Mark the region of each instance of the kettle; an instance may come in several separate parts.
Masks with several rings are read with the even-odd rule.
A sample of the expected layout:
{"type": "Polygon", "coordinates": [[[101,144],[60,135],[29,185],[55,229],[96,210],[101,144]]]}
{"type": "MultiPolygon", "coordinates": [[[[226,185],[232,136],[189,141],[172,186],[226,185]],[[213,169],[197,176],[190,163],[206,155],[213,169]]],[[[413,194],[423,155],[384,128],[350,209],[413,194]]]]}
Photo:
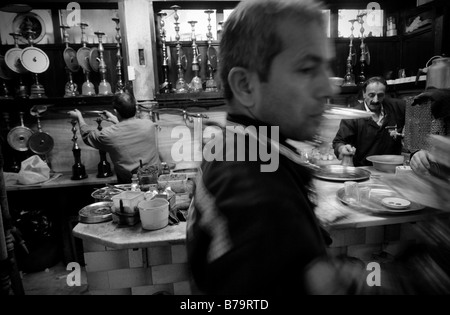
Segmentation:
{"type": "Polygon", "coordinates": [[[426,83],[426,89],[435,88],[450,88],[450,58],[442,56],[433,56],[427,63],[425,68],[419,69],[416,78],[416,84],[421,74],[427,74],[426,83]],[[430,66],[428,65],[432,60],[432,64],[430,66]]]}

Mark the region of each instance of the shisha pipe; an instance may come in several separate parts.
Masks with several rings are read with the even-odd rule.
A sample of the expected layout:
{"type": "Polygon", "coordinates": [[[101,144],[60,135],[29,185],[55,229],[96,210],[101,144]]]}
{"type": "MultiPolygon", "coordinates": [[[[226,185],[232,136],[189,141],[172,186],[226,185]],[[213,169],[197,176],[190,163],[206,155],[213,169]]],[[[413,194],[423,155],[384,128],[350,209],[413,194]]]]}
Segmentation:
{"type": "Polygon", "coordinates": [[[80,23],[81,35],[81,39],[82,47],[78,49],[77,54],[78,61],[83,68],[83,71],[85,75],[85,81],[82,85],[82,95],[87,96],[93,96],[96,94],[94,85],[93,84],[89,79],[90,70],[89,66],[90,67],[89,63],[86,58],[88,53],[84,53],[87,55],[82,55],[83,50],[84,51],[90,51],[90,49],[86,47],[87,39],[86,40],[85,28],[89,25],[85,23],[80,23]],[[80,60],[80,58],[83,58],[84,56],[84,60],[80,60]]]}
{"type": "MultiPolygon", "coordinates": [[[[37,73],[33,73],[35,82],[34,83],[31,87],[30,99],[37,98],[46,98],[44,86],[39,83],[38,79],[38,75],[37,73]]],[[[31,23],[27,23],[27,30],[25,31],[27,35],[27,39],[30,46],[32,48],[34,44],[34,40],[36,32],[32,31],[32,23],[30,22],[31,23]]]]}
{"type": "MultiPolygon", "coordinates": [[[[72,72],[66,64],[65,68],[68,75],[68,81],[65,86],[65,92],[64,97],[75,97],[79,95],[78,89],[78,85],[77,84],[73,82],[72,72]]],[[[66,49],[67,51],[69,48],[69,34],[67,33],[67,29],[71,28],[70,27],[65,25],[63,25],[59,27],[62,28],[64,33],[63,34],[63,38],[64,36],[63,42],[65,43],[66,49]]]]}
{"type": "Polygon", "coordinates": [[[120,44],[121,43],[120,24],[119,25],[120,21],[119,18],[112,18],[112,19],[116,24],[116,28],[115,26],[116,31],[116,35],[115,37],[116,41],[117,53],[116,52],[117,61],[116,68],[118,80],[116,84],[115,93],[115,94],[119,94],[123,93],[125,89],[125,85],[124,85],[122,80],[121,63],[122,60],[120,44]]]}
{"type": "Polygon", "coordinates": [[[354,58],[355,54],[353,51],[353,41],[354,37],[353,33],[354,29],[354,23],[359,20],[357,19],[352,19],[348,21],[351,23],[351,31],[349,47],[349,53],[347,58],[346,73],[345,77],[344,78],[344,82],[343,86],[356,86],[355,81],[355,79],[352,68],[354,64],[354,58]]]}
{"type": "Polygon", "coordinates": [[[175,92],[178,93],[184,93],[188,92],[188,90],[186,82],[184,78],[185,65],[183,68],[183,57],[185,58],[181,47],[179,31],[180,30],[179,25],[180,24],[178,21],[179,17],[177,13],[177,12],[180,8],[179,6],[175,5],[169,7],[175,11],[174,15],[176,36],[175,37],[176,41],[177,57],[177,80],[175,86],[175,92]]]}
{"type": "MultiPolygon", "coordinates": [[[[22,98],[29,98],[29,95],[27,91],[27,88],[23,82],[23,78],[21,73],[19,73],[18,79],[19,83],[18,81],[17,94],[16,92],[17,97],[22,98]]],[[[18,42],[18,38],[22,35],[18,33],[10,33],[14,40],[14,43],[15,49],[20,49],[18,42]]],[[[20,68],[23,72],[27,72],[27,70],[20,64],[20,68]]],[[[17,61],[20,63],[20,59],[17,61]]]]}
{"type": "Polygon", "coordinates": [[[81,162],[81,150],[78,145],[77,142],[77,135],[76,137],[77,127],[76,129],[77,119],[73,119],[71,120],[73,136],[72,140],[74,144],[73,145],[73,149],[72,149],[75,161],[75,163],[72,167],[72,175],[71,179],[74,180],[80,180],[88,177],[86,173],[84,165],[81,162]]]}
{"type": "MultiPolygon", "coordinates": [[[[104,178],[109,177],[113,175],[109,162],[107,160],[106,156],[106,152],[102,150],[99,150],[100,160],[99,164],[98,165],[98,169],[97,178],[104,178]]],[[[101,125],[102,120],[99,116],[96,120],[96,121],[98,125],[97,130],[101,131],[102,130],[102,126],[101,125]]]]}
{"type": "Polygon", "coordinates": [[[195,23],[196,25],[197,21],[188,21],[189,24],[191,24],[192,30],[191,40],[192,40],[193,59],[192,64],[192,68],[194,75],[194,76],[191,81],[190,86],[190,92],[199,92],[203,90],[201,78],[199,76],[199,68],[200,70],[199,59],[198,48],[196,42],[195,27],[195,23]]]}
{"type": "Polygon", "coordinates": [[[112,93],[110,83],[106,81],[106,64],[105,64],[103,55],[104,49],[102,42],[102,37],[106,34],[102,32],[94,32],[95,35],[97,35],[99,44],[98,48],[99,54],[99,58],[96,59],[99,61],[99,70],[101,78],[101,80],[99,84],[99,95],[111,95],[112,93]]]}
{"type": "Polygon", "coordinates": [[[360,75],[358,76],[359,86],[363,85],[366,79],[364,72],[364,68],[366,63],[369,64],[370,56],[368,52],[367,50],[366,52],[366,46],[364,42],[364,32],[365,30],[363,26],[364,21],[363,18],[368,13],[364,12],[357,15],[358,22],[361,26],[360,30],[361,36],[361,43],[360,47],[361,51],[360,62],[360,75]]]}
{"type": "Polygon", "coordinates": [[[215,69],[214,68],[211,62],[212,58],[217,58],[216,53],[215,55],[215,50],[212,46],[212,36],[210,20],[211,22],[211,17],[210,15],[215,12],[212,10],[203,11],[208,14],[208,31],[207,35],[208,41],[207,60],[208,72],[208,78],[206,82],[206,87],[205,91],[208,92],[217,92],[218,90],[216,81],[214,80],[214,76],[213,74],[215,69]],[[213,54],[214,56],[211,55],[213,54]]]}
{"type": "Polygon", "coordinates": [[[160,18],[160,36],[162,47],[162,63],[163,77],[164,81],[160,86],[160,93],[167,94],[172,92],[172,88],[171,84],[168,79],[169,66],[168,61],[167,51],[166,44],[166,32],[164,28],[165,24],[164,20],[163,18],[168,14],[162,11],[157,14],[160,18]]]}

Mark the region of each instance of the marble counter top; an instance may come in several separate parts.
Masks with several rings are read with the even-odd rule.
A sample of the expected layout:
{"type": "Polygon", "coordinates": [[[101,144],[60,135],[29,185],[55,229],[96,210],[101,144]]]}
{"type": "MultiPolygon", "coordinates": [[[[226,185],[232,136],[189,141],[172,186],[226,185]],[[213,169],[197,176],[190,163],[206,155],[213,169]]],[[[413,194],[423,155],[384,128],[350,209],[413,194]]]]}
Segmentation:
{"type": "MultiPolygon", "coordinates": [[[[343,182],[336,182],[321,180],[315,180],[315,186],[317,191],[318,205],[316,212],[318,218],[327,229],[334,229],[357,228],[395,224],[421,221],[425,219],[430,215],[436,213],[434,209],[425,208],[419,211],[398,215],[372,215],[351,208],[341,203],[336,196],[336,192],[345,185],[343,182]]],[[[96,224],[79,224],[73,229],[73,233],[76,237],[102,244],[106,246],[118,249],[158,246],[164,244],[184,243],[186,231],[186,223],[182,223],[159,230],[155,231],[147,231],[142,229],[140,223],[133,227],[119,228],[111,222],[96,224]]],[[[379,179],[384,174],[369,167],[368,170],[372,173],[373,177],[363,183],[383,184],[379,179]]]]}
{"type": "Polygon", "coordinates": [[[40,184],[26,185],[6,185],[6,191],[17,191],[38,189],[61,188],[67,187],[82,186],[99,185],[99,187],[103,187],[106,183],[111,184],[117,184],[117,177],[114,175],[110,177],[104,178],[97,178],[97,173],[87,173],[88,177],[84,179],[78,180],[72,180],[71,178],[72,174],[63,173],[62,175],[54,179],[40,184]]]}

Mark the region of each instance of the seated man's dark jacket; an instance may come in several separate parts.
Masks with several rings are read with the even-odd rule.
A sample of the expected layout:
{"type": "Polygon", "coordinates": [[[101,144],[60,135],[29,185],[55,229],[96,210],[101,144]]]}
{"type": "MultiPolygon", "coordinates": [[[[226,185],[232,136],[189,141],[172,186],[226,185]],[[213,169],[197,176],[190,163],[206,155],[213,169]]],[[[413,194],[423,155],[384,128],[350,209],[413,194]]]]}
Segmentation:
{"type": "MultiPolygon", "coordinates": [[[[312,195],[312,177],[309,170],[280,154],[278,169],[274,172],[261,172],[260,165],[269,163],[260,160],[251,162],[237,161],[220,161],[202,162],[202,177],[197,179],[194,206],[189,211],[187,242],[188,257],[195,282],[202,292],[209,294],[295,294],[304,292],[303,284],[305,267],[315,259],[326,256],[326,247],[323,234],[313,210],[312,195]]],[[[227,118],[246,126],[258,126],[258,122],[239,117],[227,118]]],[[[289,147],[281,138],[280,143],[289,147]]],[[[249,150],[247,141],[246,152],[249,150]]]]}
{"type": "MultiPolygon", "coordinates": [[[[355,147],[356,151],[353,160],[354,166],[369,166],[373,164],[365,158],[372,155],[381,155],[388,154],[397,155],[402,153],[402,147],[401,136],[394,140],[386,126],[397,126],[397,132],[401,133],[405,124],[405,102],[399,99],[385,98],[382,103],[385,115],[382,125],[378,126],[376,122],[371,118],[349,119],[343,119],[340,124],[339,129],[333,141],[333,146],[336,156],[339,156],[338,148],[342,145],[349,144],[355,147]]],[[[364,102],[354,107],[354,109],[365,110],[364,102]]]]}

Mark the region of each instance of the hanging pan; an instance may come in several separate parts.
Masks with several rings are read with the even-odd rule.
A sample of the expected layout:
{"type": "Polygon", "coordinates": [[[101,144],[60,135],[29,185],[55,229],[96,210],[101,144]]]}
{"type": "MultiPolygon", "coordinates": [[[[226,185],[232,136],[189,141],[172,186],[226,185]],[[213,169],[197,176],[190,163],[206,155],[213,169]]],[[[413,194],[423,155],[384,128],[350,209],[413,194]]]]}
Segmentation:
{"type": "Polygon", "coordinates": [[[85,72],[89,72],[92,71],[92,70],[89,63],[89,58],[91,49],[87,47],[80,47],[77,51],[76,55],[77,57],[78,64],[82,67],[85,72]]]}
{"type": "Polygon", "coordinates": [[[98,48],[95,48],[95,47],[91,49],[89,56],[89,63],[93,71],[98,72],[100,63],[99,62],[99,52],[98,48]]]}
{"type": "Polygon", "coordinates": [[[44,51],[39,48],[32,46],[24,48],[20,56],[20,59],[24,68],[33,73],[37,73],[37,74],[45,72],[49,66],[49,59],[47,55],[44,51]]]}
{"type": "Polygon", "coordinates": [[[69,70],[73,72],[77,72],[79,70],[80,66],[77,59],[77,55],[76,51],[72,48],[70,47],[66,47],[63,53],[63,57],[66,65],[69,70]]]}
{"type": "Polygon", "coordinates": [[[26,151],[28,150],[28,146],[29,138],[33,135],[33,131],[30,129],[24,126],[23,117],[24,112],[20,112],[20,119],[21,125],[15,127],[9,131],[7,136],[7,140],[10,146],[14,149],[18,151],[26,151]]]}
{"type": "Polygon", "coordinates": [[[40,113],[37,111],[33,111],[33,107],[30,111],[31,114],[36,117],[37,121],[38,132],[37,132],[30,136],[28,143],[28,145],[31,151],[39,155],[44,155],[49,153],[53,149],[54,145],[54,141],[52,137],[47,133],[42,131],[40,120],[40,113]]]}
{"type": "Polygon", "coordinates": [[[22,53],[22,49],[18,47],[16,47],[9,49],[5,54],[5,61],[7,66],[13,71],[17,73],[22,74],[27,72],[27,70],[22,64],[20,57],[22,53]]]}

